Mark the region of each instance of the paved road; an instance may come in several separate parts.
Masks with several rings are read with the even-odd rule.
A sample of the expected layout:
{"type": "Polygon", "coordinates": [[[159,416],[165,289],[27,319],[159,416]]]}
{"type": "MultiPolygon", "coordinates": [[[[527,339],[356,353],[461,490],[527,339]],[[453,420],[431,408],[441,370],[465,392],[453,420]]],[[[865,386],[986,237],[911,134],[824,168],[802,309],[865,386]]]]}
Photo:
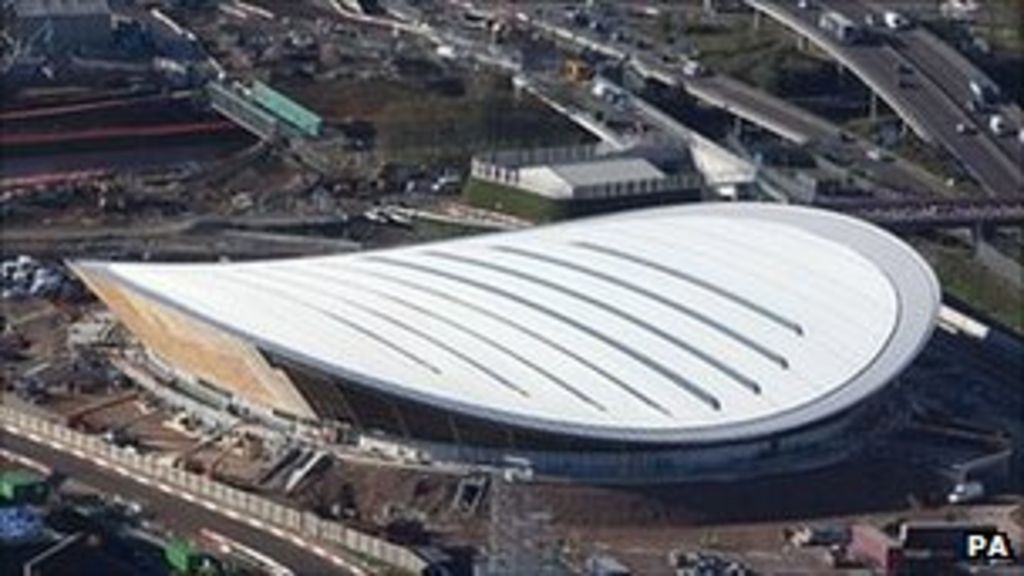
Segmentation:
{"type": "MultiPolygon", "coordinates": [[[[967,114],[1001,153],[1019,167],[1024,159],[1024,147],[1014,136],[995,137],[987,132],[988,117],[967,111],[967,102],[974,98],[968,84],[973,80],[985,80],[991,83],[983,71],[974,66],[969,60],[923,26],[914,26],[909,29],[893,33],[883,28],[878,30],[889,47],[895,50],[913,66],[916,72],[926,77],[950,100],[963,112],[967,114]]],[[[869,14],[880,14],[885,10],[875,2],[860,0],[823,0],[823,4],[862,20],[869,14]]],[[[1019,107],[1009,103],[998,106],[999,110],[1017,129],[1021,127],[1022,115],[1019,107]]]]}
{"type": "Polygon", "coordinates": [[[608,39],[592,37],[590,32],[574,28],[567,24],[548,21],[537,13],[529,22],[548,33],[615,58],[628,54],[637,72],[673,86],[681,86],[694,96],[710,105],[718,107],[798,144],[804,145],[844,166],[856,166],[887,191],[879,191],[882,197],[931,196],[946,196],[952,192],[941,179],[901,160],[878,162],[867,160],[867,152],[875,147],[867,141],[842,137],[842,127],[773,95],[721,74],[695,77],[684,75],[681,62],[665,63],[658,58],[658,46],[645,49],[608,39]]]}
{"type": "Polygon", "coordinates": [[[281,539],[198,505],[169,495],[155,488],[117,474],[94,463],[12,434],[0,431],[0,443],[8,450],[29,457],[50,467],[55,471],[77,479],[102,490],[145,503],[163,522],[176,531],[194,534],[203,528],[211,529],[261,551],[292,570],[297,574],[316,576],[325,575],[347,575],[351,573],[316,555],[286,539],[281,539]]]}
{"type": "Polygon", "coordinates": [[[843,138],[841,127],[827,120],[765,92],[723,75],[715,74],[706,77],[683,79],[683,84],[690,93],[707,102],[762,126],[777,134],[797,136],[788,138],[804,144],[812,151],[826,156],[843,165],[857,166],[868,174],[871,179],[902,196],[945,196],[951,192],[939,178],[899,159],[880,162],[867,160],[867,152],[875,147],[865,140],[843,138]]]}
{"type": "MultiPolygon", "coordinates": [[[[924,139],[933,141],[948,149],[991,194],[1006,196],[1024,194],[1024,177],[1019,161],[1019,144],[1009,137],[998,139],[988,131],[985,118],[966,111],[966,99],[957,97],[962,91],[963,72],[949,73],[950,69],[960,69],[938,51],[925,31],[918,29],[899,32],[880,31],[878,41],[851,45],[843,44],[833,40],[817,27],[816,21],[821,10],[800,10],[786,2],[767,0],[747,0],[751,5],[810,39],[842,62],[868,84],[924,139]],[[960,122],[976,128],[976,134],[959,134],[956,128],[960,122]]],[[[857,0],[824,0],[822,5],[838,10],[860,23],[871,9],[857,0]]]]}
{"type": "Polygon", "coordinates": [[[838,138],[841,131],[837,126],[786,101],[772,96],[739,81],[720,74],[714,74],[708,76],[684,79],[682,82],[688,92],[709,103],[720,107],[751,122],[761,125],[782,136],[799,144],[814,140],[819,141],[838,138]]]}

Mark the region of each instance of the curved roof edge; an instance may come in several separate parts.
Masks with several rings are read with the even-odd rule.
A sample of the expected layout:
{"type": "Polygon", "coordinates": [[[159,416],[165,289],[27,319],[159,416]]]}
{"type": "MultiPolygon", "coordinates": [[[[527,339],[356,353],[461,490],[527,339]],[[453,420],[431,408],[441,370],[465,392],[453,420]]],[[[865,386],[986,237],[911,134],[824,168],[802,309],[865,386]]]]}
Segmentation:
{"type": "MultiPolygon", "coordinates": [[[[409,389],[367,374],[357,373],[279,345],[216,320],[169,299],[109,269],[107,262],[75,261],[71,267],[111,276],[147,297],[200,319],[231,334],[250,340],[263,349],[382,392],[473,417],[537,431],[607,441],[657,444],[714,443],[737,441],[803,428],[847,410],[886,386],[911,363],[928,341],[935,326],[941,301],[941,291],[934,271],[916,251],[896,236],[870,223],[837,213],[814,208],[760,203],[713,203],[647,209],[553,224],[548,226],[579,226],[599,220],[632,220],[657,215],[712,215],[759,219],[790,225],[850,248],[877,266],[893,285],[899,300],[897,323],[888,340],[874,359],[843,385],[804,404],[758,418],[736,423],[671,429],[632,428],[579,424],[513,413],[409,389]]],[[[529,229],[505,234],[529,233],[529,229]]],[[[456,242],[460,240],[442,240],[437,243],[456,242]]]]}

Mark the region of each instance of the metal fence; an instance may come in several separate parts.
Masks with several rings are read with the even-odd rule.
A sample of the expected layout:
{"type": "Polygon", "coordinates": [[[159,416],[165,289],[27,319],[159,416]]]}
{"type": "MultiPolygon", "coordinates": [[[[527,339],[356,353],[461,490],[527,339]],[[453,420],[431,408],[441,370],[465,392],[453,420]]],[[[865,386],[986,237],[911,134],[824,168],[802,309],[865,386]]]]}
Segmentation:
{"type": "Polygon", "coordinates": [[[199,499],[206,500],[290,532],[306,540],[334,544],[377,562],[415,574],[420,574],[428,567],[427,563],[413,551],[332,521],[322,519],[310,512],[303,512],[181,469],[174,468],[158,461],[156,455],[141,455],[108,444],[96,437],[80,433],[65,426],[0,405],[0,420],[15,433],[37,436],[54,442],[67,449],[80,451],[94,458],[190,493],[199,499]]]}

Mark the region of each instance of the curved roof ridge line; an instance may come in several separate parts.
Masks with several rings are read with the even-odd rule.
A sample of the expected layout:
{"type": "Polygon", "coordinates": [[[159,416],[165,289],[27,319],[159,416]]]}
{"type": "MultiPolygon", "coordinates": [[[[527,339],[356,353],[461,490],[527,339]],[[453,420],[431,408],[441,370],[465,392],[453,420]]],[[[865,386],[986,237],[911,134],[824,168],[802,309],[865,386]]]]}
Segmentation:
{"type": "Polygon", "coordinates": [[[587,404],[602,412],[607,412],[607,407],[581,391],[550,371],[525,357],[507,346],[480,332],[452,319],[379,289],[370,287],[358,282],[354,282],[349,278],[339,278],[309,270],[303,270],[301,274],[313,274],[322,278],[345,282],[352,286],[393,302],[450,326],[498,350],[543,376],[587,404]]]}
{"type": "MultiPolygon", "coordinates": [[[[467,257],[434,250],[429,250],[421,252],[425,255],[499,272],[514,278],[525,279],[535,284],[551,288],[556,291],[565,293],[620,317],[645,329],[682,349],[687,349],[688,345],[669,335],[613,307],[601,303],[580,293],[565,288],[525,272],[515,270],[499,265],[467,257]]],[[[618,343],[613,339],[596,331],[592,331],[608,342],[667,378],[677,386],[717,411],[721,409],[721,401],[707,390],[644,353],[618,343]]],[[[560,317],[568,318],[565,314],[560,317]]],[[[742,380],[736,379],[742,384],[742,380]]]]}
{"type": "Polygon", "coordinates": [[[654,270],[699,287],[718,296],[740,305],[793,332],[798,336],[804,337],[804,330],[801,324],[773,311],[734,292],[709,281],[672,268],[631,253],[602,245],[591,241],[571,241],[569,244],[610,256],[654,270]]]}
{"type": "MultiPolygon", "coordinates": [[[[403,357],[415,363],[424,367],[435,374],[444,373],[441,369],[428,361],[404,349],[361,324],[312,304],[300,301],[295,301],[296,304],[325,316],[368,337],[403,357]]],[[[224,275],[224,279],[252,289],[257,288],[251,283],[228,273],[224,275]]],[[[279,290],[260,286],[259,289],[290,298],[290,296],[279,290]]]]}
{"type": "MultiPolygon", "coordinates": [[[[785,370],[790,366],[787,359],[781,354],[726,326],[704,314],[684,304],[669,299],[659,294],[628,281],[577,263],[522,248],[504,245],[491,245],[492,249],[554,264],[604,281],[615,286],[634,292],[692,318],[749,348],[785,370]]],[[[708,359],[719,362],[707,355],[708,359]]],[[[755,392],[760,393],[760,387],[755,392]]],[[[701,351],[702,356],[707,354],[701,351]]]]}
{"type": "MultiPolygon", "coordinates": [[[[463,353],[434,337],[410,325],[387,314],[346,297],[331,294],[330,297],[339,301],[346,305],[378,318],[418,337],[427,341],[490,377],[502,385],[516,392],[524,397],[530,397],[529,393],[494,371],[463,353]]],[[[317,309],[323,313],[329,313],[323,309],[306,303],[308,307],[317,309]]],[[[274,270],[264,270],[264,274],[273,276],[274,270]]],[[[255,287],[253,283],[247,281],[247,285],[255,287]]],[[[292,297],[293,301],[300,302],[292,297]]]]}
{"type": "MultiPolygon", "coordinates": [[[[458,283],[475,287],[489,294],[497,294],[505,298],[519,303],[529,308],[548,315],[563,322],[619,351],[628,355],[645,367],[651,368],[649,365],[633,356],[620,345],[608,337],[576,321],[540,304],[525,299],[515,294],[474,279],[468,278],[448,271],[440,270],[416,263],[412,263],[386,256],[368,256],[366,260],[396,267],[418,270],[426,274],[447,278],[458,283]]],[[[621,382],[621,380],[575,353],[570,351],[572,357],[616,383],[629,393],[651,407],[666,415],[672,415],[668,409],[632,387],[621,382]]],[[[505,318],[505,322],[512,322],[505,318]]]]}

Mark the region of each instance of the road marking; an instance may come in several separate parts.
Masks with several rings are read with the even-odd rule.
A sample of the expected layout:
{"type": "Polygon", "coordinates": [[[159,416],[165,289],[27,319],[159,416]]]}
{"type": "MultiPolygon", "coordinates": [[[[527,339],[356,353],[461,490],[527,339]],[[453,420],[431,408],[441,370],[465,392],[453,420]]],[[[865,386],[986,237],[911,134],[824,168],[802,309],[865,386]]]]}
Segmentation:
{"type": "Polygon", "coordinates": [[[52,473],[52,469],[49,467],[39,462],[18,454],[0,448],[0,457],[17,463],[29,468],[36,470],[44,475],[48,475],[52,473]]]}
{"type": "Polygon", "coordinates": [[[219,533],[213,531],[203,527],[200,531],[201,534],[228,549],[230,553],[236,553],[243,556],[247,556],[266,567],[270,569],[271,574],[282,576],[294,574],[291,570],[271,557],[239,542],[233,540],[219,533]]]}
{"type": "MultiPolygon", "coordinates": [[[[268,524],[254,517],[244,516],[231,508],[224,508],[209,500],[199,499],[191,493],[177,489],[164,482],[151,479],[105,459],[97,457],[91,457],[81,449],[71,447],[59,442],[44,439],[37,434],[23,430],[16,426],[4,424],[0,428],[25,437],[34,443],[51,447],[52,449],[70,454],[76,458],[87,461],[96,466],[111,470],[140,484],[153,487],[162,492],[179,497],[191,503],[197,503],[220,514],[237,521],[241,521],[261,531],[268,532],[279,539],[288,541],[301,548],[309,550],[338,566],[345,568],[359,576],[367,575],[366,571],[357,565],[331,553],[321,546],[313,544],[294,534],[289,534],[277,527],[268,524]]],[[[45,465],[22,456],[0,448],[0,456],[39,470],[47,474],[51,473],[51,469],[45,465]]],[[[275,574],[293,575],[286,567],[279,565],[279,570],[273,570],[275,574]]]]}

